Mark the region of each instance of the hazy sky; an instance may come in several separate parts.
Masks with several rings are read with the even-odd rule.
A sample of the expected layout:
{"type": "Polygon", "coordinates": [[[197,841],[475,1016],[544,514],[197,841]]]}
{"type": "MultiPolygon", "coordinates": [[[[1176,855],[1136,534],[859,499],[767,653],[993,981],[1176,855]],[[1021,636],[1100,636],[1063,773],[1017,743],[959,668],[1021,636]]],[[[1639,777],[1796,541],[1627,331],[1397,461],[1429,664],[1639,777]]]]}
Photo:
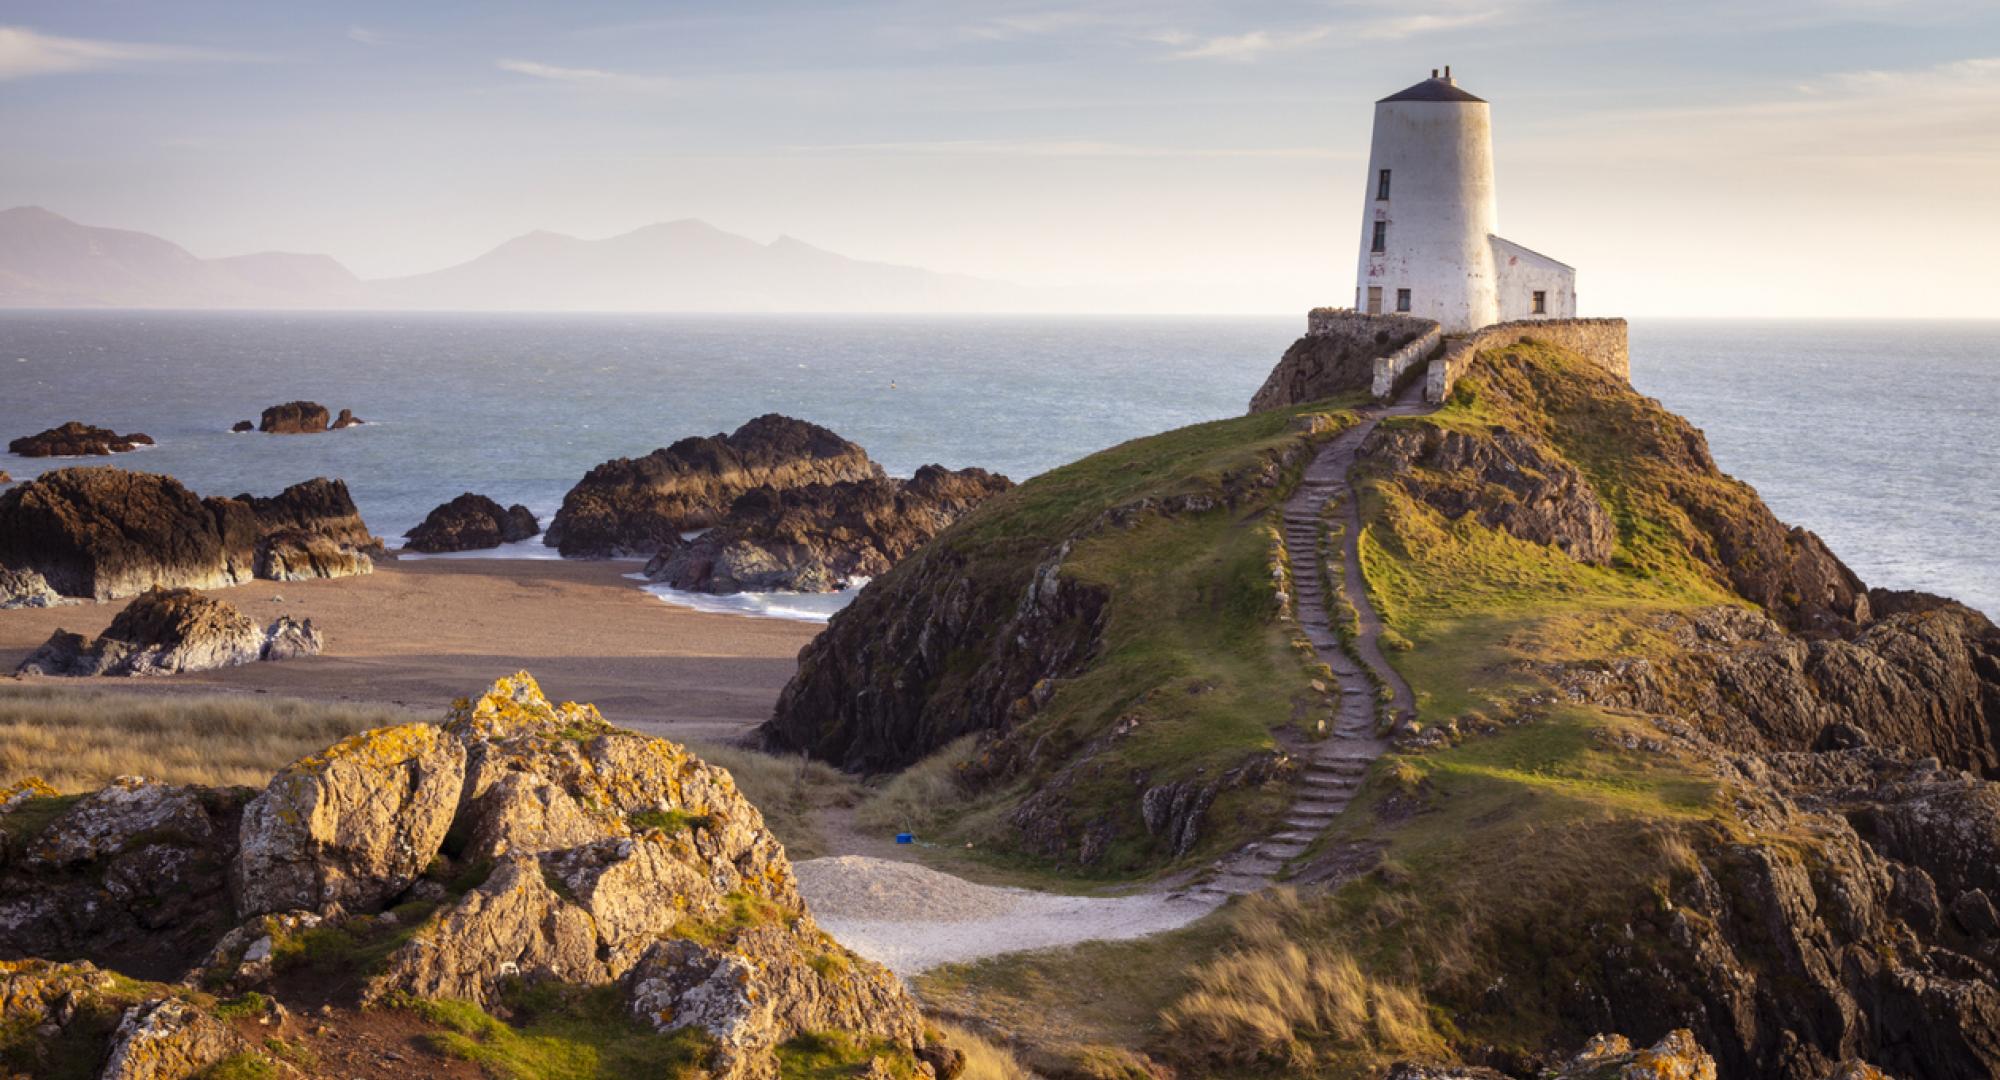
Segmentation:
{"type": "Polygon", "coordinates": [[[597,237],[686,216],[767,241],[785,233],[846,254],[1069,289],[1131,309],[1295,312],[1317,303],[1350,303],[1371,103],[1449,62],[1463,86],[1493,101],[1502,232],[1576,266],[1585,314],[2000,315],[2000,4],[1992,0],[1412,0],[1408,3],[958,3],[951,0],[858,0],[846,3],[355,3],[310,5],[6,0],[0,21],[0,205],[39,204],[84,222],[153,231],[208,257],[265,249],[327,252],[371,278],[460,262],[531,228],[597,237]]]}

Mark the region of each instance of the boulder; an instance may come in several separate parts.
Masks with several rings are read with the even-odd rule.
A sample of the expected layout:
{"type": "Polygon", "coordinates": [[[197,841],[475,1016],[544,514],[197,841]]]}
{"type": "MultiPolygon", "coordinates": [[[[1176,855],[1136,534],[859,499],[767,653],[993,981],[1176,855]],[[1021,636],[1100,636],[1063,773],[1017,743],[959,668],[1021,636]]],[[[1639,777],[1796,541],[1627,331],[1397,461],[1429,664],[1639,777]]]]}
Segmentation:
{"type": "Polygon", "coordinates": [[[37,836],[28,848],[29,860],[55,868],[71,868],[115,855],[149,834],[171,834],[194,847],[211,839],[213,829],[206,810],[192,789],[159,783],[135,776],[124,776],[76,802],[37,836]]]}
{"type": "Polygon", "coordinates": [[[101,456],[132,451],[141,446],[154,445],[154,439],[144,434],[120,435],[110,430],[72,421],[36,434],[11,440],[8,447],[10,452],[25,457],[80,456],[101,456]]]}
{"type": "Polygon", "coordinates": [[[366,573],[373,565],[365,551],[376,546],[341,480],[318,479],[298,484],[273,497],[200,498],[170,477],[100,466],[58,469],[0,494],[0,565],[39,573],[53,590],[67,596],[111,599],[134,595],[153,586],[212,588],[241,583],[262,573],[321,576],[366,573]]]}
{"type": "Polygon", "coordinates": [[[760,487],[737,497],[723,523],[689,542],[678,542],[661,551],[645,569],[648,577],[683,590],[723,593],[776,590],[824,592],[848,588],[856,579],[877,577],[978,504],[1011,488],[1011,480],[979,469],[950,470],[927,464],[911,480],[881,478],[788,488],[760,487]]]}
{"type": "Polygon", "coordinates": [[[40,573],[32,570],[17,570],[0,567],[0,610],[20,608],[46,608],[72,602],[53,590],[40,573]]]}
{"type": "Polygon", "coordinates": [[[284,616],[261,630],[253,620],[228,604],[191,589],[154,589],[135,597],[96,640],[58,629],[44,645],[20,664],[17,673],[59,676],[143,676],[209,670],[253,662],[317,654],[324,642],[309,620],[300,624],[284,616]]]}
{"type": "Polygon", "coordinates": [[[286,768],[244,810],[234,877],[239,913],[247,915],[302,909],[323,912],[372,910],[409,887],[438,853],[455,814],[465,774],[464,745],[431,724],[412,724],[361,733],[286,768]]]}
{"type": "Polygon", "coordinates": [[[367,423],[355,416],[349,408],[342,408],[337,417],[330,425],[330,430],[340,430],[354,426],[359,426],[367,423]]]}
{"type": "Polygon", "coordinates": [[[420,525],[406,533],[406,548],[417,552],[434,553],[486,549],[530,538],[540,532],[540,524],[526,507],[519,504],[504,508],[490,498],[467,492],[432,510],[420,525]]]}
{"type": "Polygon", "coordinates": [[[249,433],[257,430],[257,425],[254,421],[245,420],[235,423],[230,429],[232,433],[249,433]]]}
{"type": "Polygon", "coordinates": [[[290,434],[319,433],[328,430],[329,411],[318,403],[300,400],[273,406],[262,411],[258,428],[263,433],[290,434]]]}
{"type": "Polygon", "coordinates": [[[884,475],[862,448],[823,427],[773,413],[751,420],[730,434],[684,439],[641,458],[613,460],[595,467],[567,494],[544,539],[567,557],[651,556],[687,532],[720,523],[737,497],[757,487],[789,488],[811,484],[874,479],[884,475]]]}
{"type": "Polygon", "coordinates": [[[225,1058],[248,1049],[248,1044],[225,1022],[181,998],[168,997],[141,1002],[125,1012],[111,1042],[110,1057],[99,1076],[101,1080],[189,1080],[225,1058]]]}

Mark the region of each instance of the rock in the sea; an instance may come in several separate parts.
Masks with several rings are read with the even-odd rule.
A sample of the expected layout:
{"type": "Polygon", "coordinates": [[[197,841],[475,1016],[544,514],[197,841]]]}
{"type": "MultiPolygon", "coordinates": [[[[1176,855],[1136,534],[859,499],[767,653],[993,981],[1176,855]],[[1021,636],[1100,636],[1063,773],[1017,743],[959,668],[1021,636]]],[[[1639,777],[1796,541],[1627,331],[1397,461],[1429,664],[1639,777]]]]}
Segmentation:
{"type": "Polygon", "coordinates": [[[254,421],[244,420],[233,424],[231,430],[232,433],[249,433],[257,430],[257,425],[254,421]]]}
{"type": "Polygon", "coordinates": [[[678,541],[682,532],[709,527],[722,520],[737,497],[756,487],[790,488],[811,484],[876,479],[884,474],[859,446],[820,426],[770,413],[751,420],[730,434],[684,439],[641,458],[613,460],[595,467],[568,494],[548,528],[544,541],[568,557],[651,556],[678,541]]]}
{"type": "Polygon", "coordinates": [[[487,549],[529,538],[541,532],[539,523],[527,508],[519,504],[504,508],[490,498],[467,492],[432,510],[420,525],[406,533],[406,549],[427,553],[487,549]]]}
{"type": "Polygon", "coordinates": [[[262,575],[339,576],[373,569],[367,550],[379,546],[362,522],[343,481],[318,479],[294,485],[275,497],[200,498],[170,477],[100,466],[59,469],[0,494],[0,565],[39,572],[51,587],[66,596],[108,599],[130,596],[156,585],[209,588],[233,585],[262,575]]]}
{"type": "Polygon", "coordinates": [[[664,549],[646,568],[646,576],[684,590],[720,593],[773,590],[824,592],[846,588],[856,579],[877,577],[974,507],[1013,486],[1007,478],[974,468],[955,471],[928,464],[907,481],[883,478],[790,488],[759,487],[737,498],[724,522],[693,540],[664,549]]]}
{"type": "Polygon", "coordinates": [[[42,575],[32,570],[16,570],[0,566],[0,610],[19,608],[45,608],[72,602],[52,589],[42,575]]]}
{"type": "Polygon", "coordinates": [[[43,646],[20,664],[18,673],[58,676],[144,676],[208,670],[259,661],[317,655],[324,641],[309,619],[301,624],[283,616],[264,629],[229,604],[191,589],[154,589],[135,597],[96,640],[58,629],[43,646]]]}
{"type": "Polygon", "coordinates": [[[342,408],[337,416],[329,426],[329,430],[340,430],[350,427],[364,425],[364,421],[354,415],[351,409],[342,408]]]}
{"type": "Polygon", "coordinates": [[[0,484],[10,484],[14,482],[11,474],[4,470],[0,470],[0,484]]]}
{"type": "Polygon", "coordinates": [[[328,430],[329,412],[325,407],[315,402],[300,400],[267,407],[261,415],[258,429],[264,433],[287,434],[320,433],[328,430]]]}
{"type": "Polygon", "coordinates": [[[132,451],[140,446],[155,445],[151,437],[141,433],[120,435],[110,430],[71,421],[58,427],[12,440],[8,448],[11,453],[26,457],[76,456],[101,456],[132,451]]]}

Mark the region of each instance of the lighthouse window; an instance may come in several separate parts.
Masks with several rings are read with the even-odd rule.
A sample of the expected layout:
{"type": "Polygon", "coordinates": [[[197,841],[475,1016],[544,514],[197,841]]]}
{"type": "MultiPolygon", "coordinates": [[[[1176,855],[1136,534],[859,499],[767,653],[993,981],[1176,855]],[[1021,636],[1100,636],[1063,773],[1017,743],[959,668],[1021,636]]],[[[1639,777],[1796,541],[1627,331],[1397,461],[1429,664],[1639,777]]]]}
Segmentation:
{"type": "Polygon", "coordinates": [[[1387,169],[1379,170],[1377,200],[1386,200],[1390,198],[1391,170],[1387,169]]]}
{"type": "Polygon", "coordinates": [[[1382,289],[1378,286],[1369,286],[1367,290],[1367,302],[1366,313],[1370,315],[1379,315],[1382,311],[1382,289]]]}
{"type": "Polygon", "coordinates": [[[1546,292],[1541,290],[1534,290],[1532,294],[1532,313],[1538,315],[1547,313],[1546,292]]]}
{"type": "Polygon", "coordinates": [[[1386,235],[1388,223],[1384,221],[1375,221],[1373,225],[1371,252],[1382,253],[1386,251],[1386,235]]]}
{"type": "Polygon", "coordinates": [[[1396,311],[1406,313],[1411,311],[1411,290],[1406,288],[1398,288],[1396,298],[1396,311]]]}

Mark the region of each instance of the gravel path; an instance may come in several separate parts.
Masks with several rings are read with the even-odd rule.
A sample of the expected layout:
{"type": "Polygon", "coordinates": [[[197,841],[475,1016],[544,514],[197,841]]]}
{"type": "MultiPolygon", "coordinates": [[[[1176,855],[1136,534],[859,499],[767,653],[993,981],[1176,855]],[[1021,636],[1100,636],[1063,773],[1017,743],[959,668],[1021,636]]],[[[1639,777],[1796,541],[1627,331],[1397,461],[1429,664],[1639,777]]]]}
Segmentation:
{"type": "Polygon", "coordinates": [[[1006,953],[1070,945],[1091,940],[1118,940],[1145,936],[1183,926],[1214,909],[1216,902],[1153,893],[1107,898],[1066,896],[1021,889],[980,885],[915,864],[860,856],[839,856],[796,863],[800,889],[818,923],[844,945],[906,977],[943,964],[1006,953]]]}

